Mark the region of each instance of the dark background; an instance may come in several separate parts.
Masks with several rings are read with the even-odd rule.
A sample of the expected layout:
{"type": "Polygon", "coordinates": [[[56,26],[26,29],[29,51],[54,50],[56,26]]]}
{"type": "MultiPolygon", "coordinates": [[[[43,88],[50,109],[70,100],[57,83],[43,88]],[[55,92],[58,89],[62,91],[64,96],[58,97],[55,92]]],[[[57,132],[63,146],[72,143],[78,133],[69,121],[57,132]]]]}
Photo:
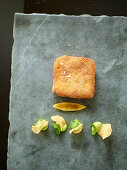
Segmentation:
{"type": "Polygon", "coordinates": [[[127,1],[125,0],[0,0],[0,107],[1,105],[0,113],[1,117],[0,118],[1,122],[0,123],[0,170],[2,170],[6,169],[7,151],[7,142],[9,122],[8,123],[9,103],[10,82],[11,72],[11,53],[13,41],[13,36],[12,38],[13,32],[13,21],[14,13],[17,12],[31,13],[35,13],[62,14],[60,13],[71,15],[89,14],[94,15],[98,15],[119,16],[127,16],[127,1]]]}

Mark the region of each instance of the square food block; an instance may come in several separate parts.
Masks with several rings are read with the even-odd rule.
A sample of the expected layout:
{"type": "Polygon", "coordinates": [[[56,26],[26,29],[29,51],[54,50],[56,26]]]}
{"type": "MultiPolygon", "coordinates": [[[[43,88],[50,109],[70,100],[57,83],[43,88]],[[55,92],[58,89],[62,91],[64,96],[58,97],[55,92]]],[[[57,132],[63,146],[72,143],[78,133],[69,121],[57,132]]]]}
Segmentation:
{"type": "Polygon", "coordinates": [[[76,57],[64,55],[57,58],[54,63],[54,78],[52,90],[56,95],[64,97],[77,98],[91,98],[94,96],[95,90],[95,65],[94,61],[88,58],[82,57],[76,57]]]}

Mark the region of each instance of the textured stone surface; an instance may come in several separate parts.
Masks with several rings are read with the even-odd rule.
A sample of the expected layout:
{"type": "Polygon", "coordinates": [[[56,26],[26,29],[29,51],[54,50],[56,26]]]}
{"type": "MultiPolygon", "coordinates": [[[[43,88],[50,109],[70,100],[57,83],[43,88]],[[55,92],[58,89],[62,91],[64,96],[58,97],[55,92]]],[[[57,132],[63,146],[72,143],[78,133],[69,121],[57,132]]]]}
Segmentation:
{"type": "Polygon", "coordinates": [[[127,18],[123,17],[106,17],[108,16],[93,17],[88,15],[76,16],[55,15],[37,14],[28,15],[20,14],[16,14],[14,25],[14,42],[12,56],[12,73],[10,99],[10,108],[9,119],[10,123],[8,151],[8,170],[46,170],[103,170],[125,170],[127,166],[127,80],[127,18]],[[53,95],[51,91],[53,80],[53,62],[55,58],[63,54],[88,57],[94,60],[96,64],[96,90],[95,97],[89,100],[83,99],[72,99],[64,98],[53,95]],[[31,130],[31,126],[38,118],[42,117],[52,123],[50,117],[56,114],[62,115],[69,125],[70,120],[77,118],[84,124],[84,129],[82,133],[75,135],[69,135],[69,129],[65,132],[58,136],[53,132],[53,127],[49,126],[49,130],[36,135],[31,130]],[[93,136],[91,134],[90,124],[96,120],[112,124],[113,134],[108,138],[103,141],[99,135],[93,136]],[[53,109],[51,105],[64,101],[68,101],[77,102],[81,104],[87,105],[87,109],[77,112],[71,112],[67,113],[53,109]]]}

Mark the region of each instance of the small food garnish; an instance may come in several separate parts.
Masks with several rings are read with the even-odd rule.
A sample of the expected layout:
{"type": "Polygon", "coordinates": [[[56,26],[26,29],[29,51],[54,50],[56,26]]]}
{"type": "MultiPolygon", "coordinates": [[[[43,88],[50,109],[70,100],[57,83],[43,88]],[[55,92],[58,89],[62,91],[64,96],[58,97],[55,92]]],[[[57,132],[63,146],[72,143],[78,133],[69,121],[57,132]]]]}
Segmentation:
{"type": "Polygon", "coordinates": [[[67,125],[63,117],[62,117],[58,115],[54,116],[51,116],[51,119],[57,123],[55,123],[53,124],[54,128],[54,129],[57,135],[58,134],[59,136],[60,132],[66,131],[65,130],[67,129],[67,125]],[[56,131],[56,129],[57,129],[57,130],[56,131]]]}
{"type": "Polygon", "coordinates": [[[79,120],[75,119],[76,120],[71,120],[69,128],[70,126],[71,130],[70,129],[69,133],[70,135],[73,131],[74,134],[76,134],[81,132],[83,128],[83,124],[80,123],[79,120]]]}
{"type": "Polygon", "coordinates": [[[79,120],[75,119],[76,120],[71,120],[69,128],[70,127],[72,129],[76,128],[79,124],[79,120]]]}
{"type": "Polygon", "coordinates": [[[53,109],[54,108],[64,111],[76,111],[81,110],[87,107],[82,105],[81,104],[68,102],[64,102],[62,103],[58,103],[53,105],[53,109]]]}
{"type": "Polygon", "coordinates": [[[37,121],[39,122],[34,123],[33,127],[32,125],[32,130],[35,134],[39,134],[42,129],[43,131],[48,129],[48,121],[45,120],[41,118],[37,121]]]}
{"type": "Polygon", "coordinates": [[[60,131],[60,127],[57,123],[53,123],[55,124],[51,124],[55,127],[54,128],[55,133],[59,135],[61,130],[60,131]]]}
{"type": "Polygon", "coordinates": [[[108,137],[112,134],[112,131],[111,124],[102,124],[100,131],[98,133],[102,138],[103,140],[108,137]]]}
{"type": "Polygon", "coordinates": [[[101,122],[93,122],[95,123],[91,124],[92,130],[92,135],[94,135],[98,132],[100,131],[102,124],[101,122]]]}

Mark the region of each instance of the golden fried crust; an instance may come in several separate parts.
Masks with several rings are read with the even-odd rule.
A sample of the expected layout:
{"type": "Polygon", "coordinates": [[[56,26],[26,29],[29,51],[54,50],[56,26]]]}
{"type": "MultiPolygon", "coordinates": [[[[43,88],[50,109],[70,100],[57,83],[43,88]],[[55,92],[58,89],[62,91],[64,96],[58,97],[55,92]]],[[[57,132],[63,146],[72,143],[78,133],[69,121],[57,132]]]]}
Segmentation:
{"type": "Polygon", "coordinates": [[[94,96],[95,90],[95,65],[94,61],[88,58],[82,57],[76,57],[64,55],[57,58],[54,63],[54,79],[53,83],[52,92],[58,95],[58,96],[74,98],[91,98],[94,96]]]}

